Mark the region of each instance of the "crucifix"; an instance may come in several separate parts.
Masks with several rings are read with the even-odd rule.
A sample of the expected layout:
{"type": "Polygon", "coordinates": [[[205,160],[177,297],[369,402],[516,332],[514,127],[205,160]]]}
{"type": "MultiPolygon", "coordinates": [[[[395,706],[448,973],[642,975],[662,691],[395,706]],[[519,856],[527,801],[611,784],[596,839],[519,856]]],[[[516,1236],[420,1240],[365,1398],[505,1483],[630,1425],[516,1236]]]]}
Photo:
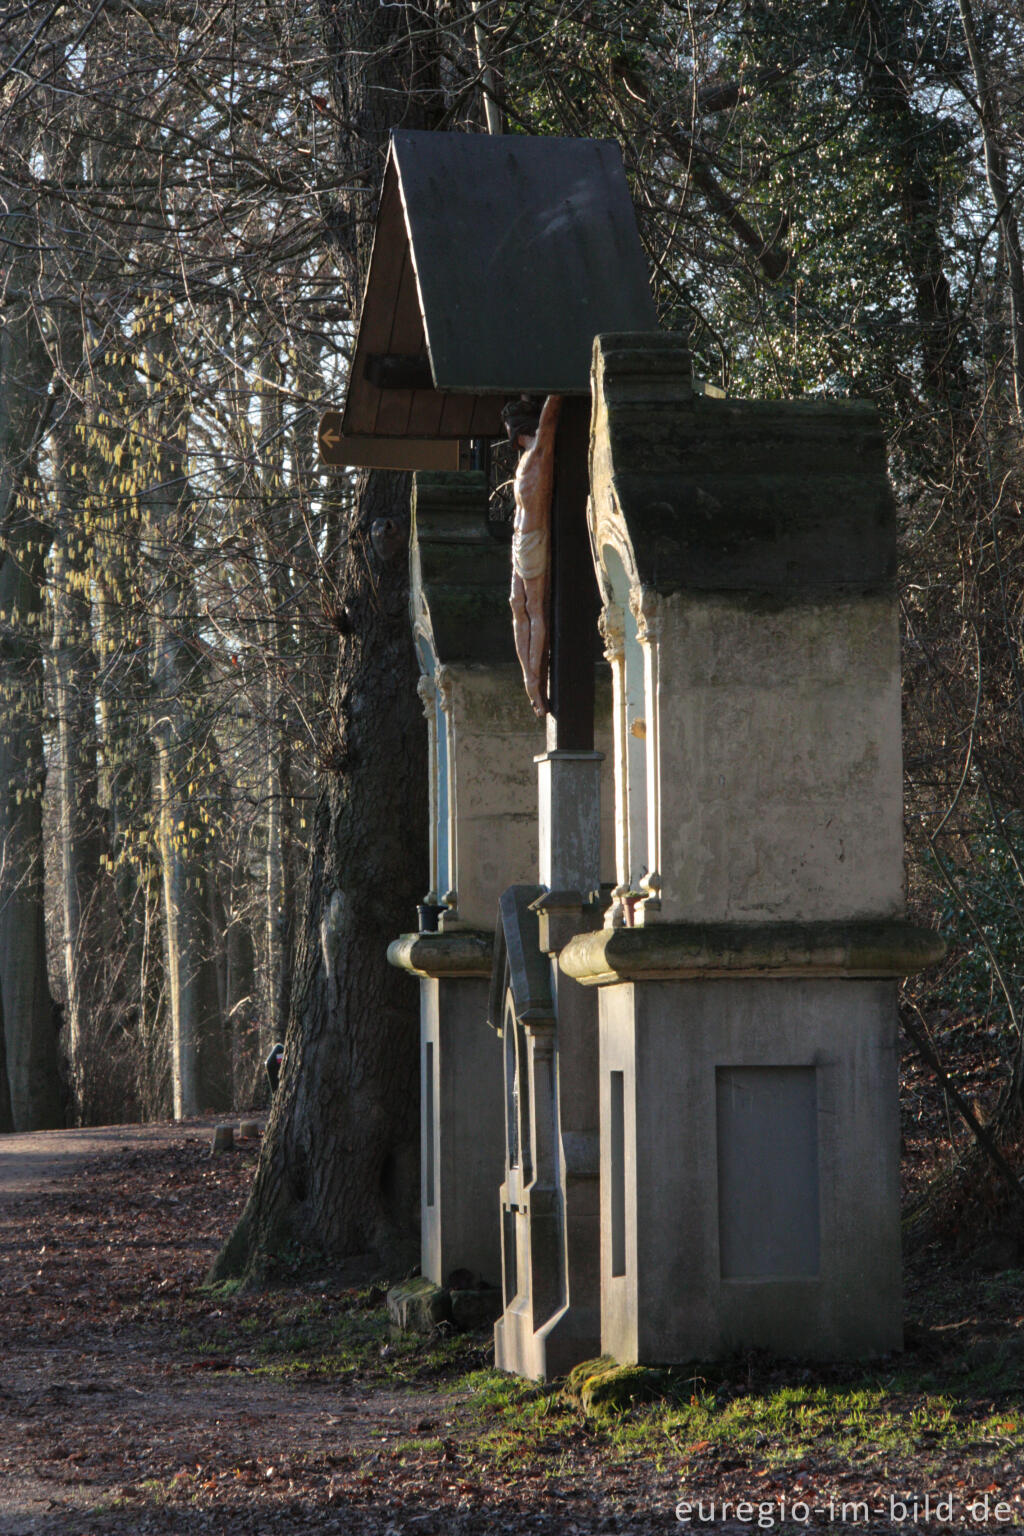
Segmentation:
{"type": "MultiPolygon", "coordinates": [[[[572,934],[593,924],[600,877],[600,752],[593,750],[598,597],[587,526],[591,369],[595,335],[656,331],[657,321],[619,147],[614,141],[404,132],[393,133],[344,411],[325,418],[320,431],[321,460],[340,465],[419,470],[418,495],[441,480],[433,471],[465,468],[465,441],[500,439],[526,396],[535,409],[512,420],[510,435],[520,448],[518,519],[508,573],[514,608],[498,614],[484,601],[484,576],[500,547],[485,517],[474,531],[433,543],[432,603],[441,615],[448,594],[458,594],[456,631],[481,638],[499,617],[507,654],[513,626],[534,716],[545,721],[545,750],[536,753],[536,882],[510,868],[503,888],[486,833],[468,830],[457,861],[499,881],[500,913],[494,939],[493,984],[524,969],[525,991],[512,982],[516,1031],[526,1050],[502,1092],[524,1087],[532,1140],[528,1171],[513,1142],[506,1142],[506,1175],[497,1200],[502,1247],[503,1311],[495,1332],[495,1362],[529,1376],[549,1376],[599,1352],[596,1177],[597,1071],[594,998],[558,972],[558,953],[572,934]]],[[[452,1114],[437,1115],[439,1085],[469,1071],[449,1049],[454,1003],[437,1004],[437,1037],[425,1033],[421,1071],[427,1171],[432,1125],[456,1136],[452,1114]]],[[[402,953],[448,967],[465,964],[466,938],[447,923],[460,909],[455,890],[435,934],[407,935],[395,942],[402,953]]],[[[495,736],[508,725],[494,716],[495,736]]],[[[463,1155],[477,1156],[470,1137],[463,1155]]]]}
{"type": "Polygon", "coordinates": [[[521,451],[515,478],[515,525],[513,534],[511,603],[515,629],[516,647],[531,704],[539,717],[549,717],[549,748],[588,750],[593,747],[593,635],[599,601],[586,532],[586,465],[589,412],[585,401],[548,395],[539,411],[529,399],[513,402],[502,411],[509,437],[521,451]]]}

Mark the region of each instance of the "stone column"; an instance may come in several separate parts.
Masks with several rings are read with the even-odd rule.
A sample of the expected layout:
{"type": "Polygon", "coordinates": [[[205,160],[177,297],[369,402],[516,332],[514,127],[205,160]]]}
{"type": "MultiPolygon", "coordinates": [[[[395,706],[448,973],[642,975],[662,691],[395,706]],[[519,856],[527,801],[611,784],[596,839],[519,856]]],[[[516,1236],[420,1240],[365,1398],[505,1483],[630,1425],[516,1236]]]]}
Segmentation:
{"type": "MultiPolygon", "coordinates": [[[[389,960],[419,978],[421,1001],[421,1192],[422,1274],[437,1288],[456,1293],[483,1283],[493,1289],[492,1318],[500,1308],[500,1190],[504,1157],[501,1044],[496,1029],[488,1025],[488,999],[497,900],[509,881],[533,877],[536,865],[536,789],[530,762],[544,739],[521,688],[508,608],[508,549],[487,530],[487,484],[479,474],[419,474],[414,481],[411,551],[412,624],[421,670],[420,688],[430,729],[431,883],[423,903],[428,930],[403,935],[389,946],[389,960]]],[[[429,1300],[430,1316],[449,1304],[435,1296],[429,1300]]]]}

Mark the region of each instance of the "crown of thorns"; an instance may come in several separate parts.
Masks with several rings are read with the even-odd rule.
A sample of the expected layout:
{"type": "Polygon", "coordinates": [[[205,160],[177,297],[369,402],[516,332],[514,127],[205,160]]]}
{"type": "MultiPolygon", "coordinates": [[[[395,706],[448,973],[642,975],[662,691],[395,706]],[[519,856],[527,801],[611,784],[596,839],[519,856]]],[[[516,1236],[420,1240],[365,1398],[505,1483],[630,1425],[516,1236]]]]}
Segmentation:
{"type": "Polygon", "coordinates": [[[514,443],[519,436],[535,434],[538,428],[543,402],[539,398],[523,396],[506,404],[501,413],[501,418],[510,441],[514,443]]]}

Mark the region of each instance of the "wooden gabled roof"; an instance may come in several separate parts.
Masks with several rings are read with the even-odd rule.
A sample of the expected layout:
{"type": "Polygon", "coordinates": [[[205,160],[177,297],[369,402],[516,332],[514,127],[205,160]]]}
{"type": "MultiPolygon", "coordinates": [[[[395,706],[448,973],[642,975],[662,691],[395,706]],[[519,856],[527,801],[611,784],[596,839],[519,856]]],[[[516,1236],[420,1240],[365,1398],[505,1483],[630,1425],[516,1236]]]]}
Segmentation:
{"type": "Polygon", "coordinates": [[[615,141],[404,132],[393,133],[342,423],[344,463],[396,468],[439,467],[439,444],[451,441],[452,468],[458,467],[457,440],[501,435],[500,409],[509,398],[522,394],[588,394],[592,340],[599,331],[654,330],[657,322],[619,148],[615,141]]]}

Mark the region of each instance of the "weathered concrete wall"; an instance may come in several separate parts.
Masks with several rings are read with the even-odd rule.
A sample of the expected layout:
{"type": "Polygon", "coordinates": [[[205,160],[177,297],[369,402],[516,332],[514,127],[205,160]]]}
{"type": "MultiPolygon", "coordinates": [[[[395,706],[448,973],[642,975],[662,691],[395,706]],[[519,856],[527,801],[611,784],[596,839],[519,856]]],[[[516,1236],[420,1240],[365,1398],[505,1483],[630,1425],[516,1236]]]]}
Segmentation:
{"type": "Polygon", "coordinates": [[[851,1356],[886,1352],[901,1346],[896,1023],[893,982],[752,980],[629,984],[600,988],[602,1155],[602,1346],[621,1361],[678,1362],[754,1347],[803,1356],[851,1356]],[[621,1128],[616,1125],[612,1095],[621,1096],[621,1128]]]}
{"type": "Polygon", "coordinates": [[[537,864],[537,786],[534,756],[544,750],[544,733],[530,707],[517,666],[447,667],[446,674],[450,681],[451,740],[454,748],[455,884],[460,920],[485,930],[494,928],[498,896],[508,885],[535,880],[537,864]]]}
{"type": "Polygon", "coordinates": [[[609,921],[647,923],[885,918],[899,915],[903,891],[898,628],[895,589],[895,512],[878,415],[868,403],[843,401],[759,402],[703,398],[694,391],[683,337],[599,336],[595,345],[590,524],[604,606],[605,650],[618,673],[619,902],[609,921]]]}
{"type": "MultiPolygon", "coordinates": [[[[510,885],[535,881],[538,874],[538,771],[535,759],[545,753],[544,725],[533,716],[518,667],[450,666],[443,669],[449,696],[450,739],[453,753],[454,877],[459,920],[476,927],[493,929],[498,895],[510,885]]],[[[595,748],[605,756],[601,769],[601,877],[610,880],[614,873],[614,792],[612,774],[610,680],[604,675],[598,679],[595,713],[595,748]]]]}
{"type": "Polygon", "coordinates": [[[897,613],[892,596],[831,595],[828,601],[776,604],[755,597],[681,592],[662,598],[659,610],[659,776],[661,788],[661,910],[657,921],[804,921],[896,916],[903,906],[901,727],[897,613]]]}
{"type": "Polygon", "coordinates": [[[485,978],[421,979],[421,1240],[423,1273],[439,1285],[450,1285],[455,1270],[463,1270],[497,1288],[501,1282],[499,1198],[504,1162],[501,1043],[486,1023],[489,981],[485,978]]]}

